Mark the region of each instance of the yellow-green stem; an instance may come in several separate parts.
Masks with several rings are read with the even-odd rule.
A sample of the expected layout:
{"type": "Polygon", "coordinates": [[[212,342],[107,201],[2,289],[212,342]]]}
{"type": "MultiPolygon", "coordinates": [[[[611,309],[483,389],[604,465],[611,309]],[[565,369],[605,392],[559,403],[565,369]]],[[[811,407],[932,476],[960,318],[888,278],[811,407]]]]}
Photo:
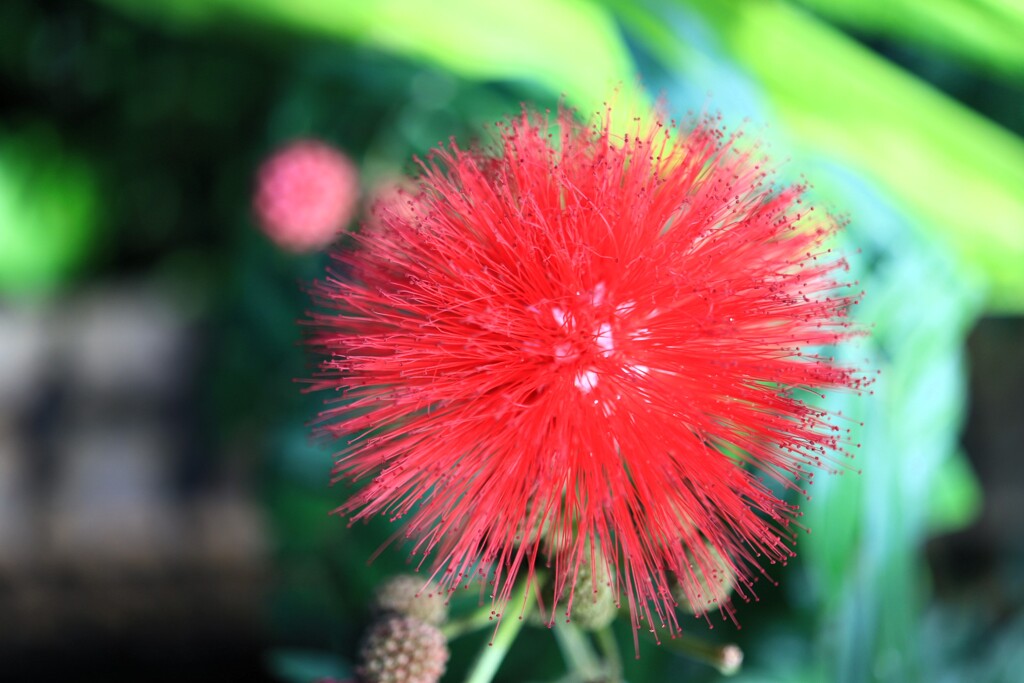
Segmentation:
{"type": "Polygon", "coordinates": [[[543,581],[543,577],[538,573],[518,586],[509,599],[503,615],[492,640],[483,647],[466,678],[465,683],[491,683],[500,666],[524,624],[535,601],[526,599],[527,591],[532,588],[534,581],[543,581]],[[516,612],[521,609],[521,614],[516,612]]]}

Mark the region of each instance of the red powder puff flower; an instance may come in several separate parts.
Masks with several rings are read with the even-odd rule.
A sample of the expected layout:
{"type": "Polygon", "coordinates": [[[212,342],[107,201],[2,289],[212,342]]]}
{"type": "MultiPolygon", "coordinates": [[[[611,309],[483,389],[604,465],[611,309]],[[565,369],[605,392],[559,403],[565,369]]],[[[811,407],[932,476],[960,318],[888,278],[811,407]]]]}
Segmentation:
{"type": "Polygon", "coordinates": [[[264,232],[279,246],[290,251],[301,252],[318,250],[328,245],[353,217],[359,194],[357,170],[345,155],[324,143],[313,140],[299,140],[278,151],[263,164],[258,173],[254,202],[255,215],[264,232]]]}
{"type": "Polygon", "coordinates": [[[770,184],[759,151],[705,120],[674,132],[659,123],[619,138],[606,122],[588,128],[563,111],[555,127],[530,112],[500,127],[500,141],[492,148],[462,150],[453,142],[423,162],[418,194],[376,207],[376,229],[355,238],[357,249],[337,252],[338,272],[313,286],[312,345],[324,356],[313,388],[341,392],[321,416],[322,431],[346,440],[335,470],[338,477],[371,481],[338,510],[356,520],[379,514],[403,520],[416,554],[434,554],[439,582],[452,590],[475,574],[490,579],[497,609],[508,599],[516,576],[551,566],[554,596],[568,596],[559,609],[570,616],[579,574],[609,576],[617,602],[628,602],[635,626],[678,628],[673,591],[680,589],[696,609],[732,610],[726,599],[701,594],[721,576],[736,576],[736,593],[746,598],[764,563],[784,562],[792,555],[794,507],[780,499],[766,479],[796,489],[821,462],[842,453],[842,430],[804,398],[827,388],[859,386],[855,373],[813,353],[850,335],[844,314],[854,297],[837,277],[846,267],[825,245],[838,225],[801,205],[802,187],[770,184]]]}

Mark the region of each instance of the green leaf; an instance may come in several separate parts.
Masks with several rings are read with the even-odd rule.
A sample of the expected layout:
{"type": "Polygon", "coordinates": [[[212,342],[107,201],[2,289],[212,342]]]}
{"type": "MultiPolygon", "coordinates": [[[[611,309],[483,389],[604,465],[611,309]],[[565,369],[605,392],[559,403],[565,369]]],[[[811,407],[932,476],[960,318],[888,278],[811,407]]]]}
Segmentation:
{"type": "Polygon", "coordinates": [[[819,15],[862,32],[915,42],[939,50],[957,55],[1012,81],[1021,81],[1024,77],[1024,5],[1010,0],[931,0],[924,2],[917,0],[795,0],[819,15]]]}
{"type": "Polygon", "coordinates": [[[144,0],[100,0],[136,15],[168,20],[185,27],[240,18],[355,43],[436,65],[472,80],[526,80],[567,96],[570,101],[587,110],[599,108],[617,86],[623,84],[620,101],[631,101],[637,92],[629,85],[635,77],[635,69],[609,12],[587,0],[446,0],[428,3],[417,0],[332,1],[308,0],[189,0],[182,2],[144,0]]]}
{"type": "MultiPolygon", "coordinates": [[[[937,522],[964,523],[977,505],[977,489],[963,476],[966,467],[957,448],[965,401],[964,340],[979,311],[980,299],[975,283],[960,272],[953,256],[914,233],[899,216],[881,206],[851,224],[847,235],[871,257],[853,260],[854,273],[868,294],[854,314],[874,325],[871,339],[861,348],[840,348],[840,360],[881,372],[865,397],[831,393],[829,406],[849,420],[851,441],[860,445],[852,465],[860,471],[816,478],[814,498],[802,506],[807,524],[815,531],[800,544],[822,624],[832,628],[821,633],[818,653],[836,680],[868,680],[878,670],[877,680],[920,680],[925,656],[916,634],[927,587],[920,551],[937,522]]],[[[852,184],[848,196],[853,205],[871,207],[872,195],[857,196],[852,184]]]]}
{"type": "Polygon", "coordinates": [[[806,150],[830,156],[876,182],[919,219],[923,229],[949,247],[965,263],[988,280],[990,307],[1005,311],[1024,311],[1024,197],[1024,141],[962,106],[813,17],[778,0],[738,0],[729,3],[707,0],[691,0],[690,4],[709,21],[728,55],[759,81],[776,114],[806,150]]]}
{"type": "Polygon", "coordinates": [[[927,524],[933,533],[947,532],[965,527],[977,518],[981,511],[982,493],[980,485],[966,458],[962,453],[944,461],[935,473],[931,488],[931,492],[927,510],[927,524]]]}
{"type": "Polygon", "coordinates": [[[49,290],[59,285],[86,260],[96,241],[100,209],[98,182],[91,165],[84,159],[66,149],[56,132],[44,126],[15,133],[0,130],[0,293],[25,294],[49,290]]]}

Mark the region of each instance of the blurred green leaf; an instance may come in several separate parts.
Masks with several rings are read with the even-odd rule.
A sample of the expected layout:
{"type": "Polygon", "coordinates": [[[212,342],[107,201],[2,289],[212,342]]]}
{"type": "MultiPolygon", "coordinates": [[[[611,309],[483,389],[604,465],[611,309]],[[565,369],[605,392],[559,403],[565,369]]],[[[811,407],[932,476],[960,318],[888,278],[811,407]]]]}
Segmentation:
{"type": "Polygon", "coordinates": [[[921,219],[922,226],[989,281],[989,306],[1003,311],[1024,311],[1024,166],[1024,141],[962,106],[813,17],[778,0],[738,0],[729,3],[693,0],[689,3],[709,21],[729,56],[760,81],[769,102],[803,148],[838,160],[875,181],[921,219]]]}
{"type": "Polygon", "coordinates": [[[981,487],[965,456],[960,454],[944,461],[935,472],[927,514],[928,527],[934,533],[956,530],[965,527],[977,518],[981,511],[982,499],[981,487]]]}
{"type": "Polygon", "coordinates": [[[47,290],[60,284],[74,269],[82,264],[95,244],[95,233],[98,226],[99,200],[98,183],[93,170],[86,160],[68,151],[54,131],[41,127],[15,133],[0,130],[0,291],[21,294],[47,290]]]}
{"type": "Polygon", "coordinates": [[[920,555],[925,540],[937,525],[965,524],[977,508],[977,488],[958,448],[966,391],[964,341],[979,312],[981,299],[977,283],[961,270],[955,258],[914,231],[876,196],[849,180],[848,202],[865,212],[849,226],[848,237],[867,253],[852,260],[853,270],[867,294],[855,311],[859,319],[873,323],[872,338],[861,347],[851,346],[839,350],[841,361],[881,372],[865,397],[832,393],[829,406],[847,419],[858,472],[816,478],[814,498],[802,506],[806,522],[814,531],[801,545],[820,607],[819,653],[835,681],[889,680],[920,680],[925,656],[919,637],[921,608],[927,595],[926,571],[920,555]]]}
{"type": "Polygon", "coordinates": [[[1024,77],[1024,5],[1012,0],[930,0],[924,3],[917,0],[795,0],[819,15],[843,25],[865,32],[915,42],[958,55],[1007,78],[1018,81],[1024,77]]]}
{"type": "MultiPolygon", "coordinates": [[[[213,21],[242,18],[344,40],[434,64],[463,77],[481,80],[523,80],[537,83],[555,92],[565,93],[571,102],[587,109],[598,108],[618,84],[630,84],[636,73],[612,18],[603,8],[585,0],[520,0],[514,3],[497,0],[445,0],[428,4],[417,0],[378,0],[367,2],[319,2],[311,0],[188,0],[182,2],[139,0],[100,0],[137,15],[173,21],[182,26],[193,26],[213,21]]],[[[621,99],[631,99],[634,89],[625,86],[621,99]]]]}

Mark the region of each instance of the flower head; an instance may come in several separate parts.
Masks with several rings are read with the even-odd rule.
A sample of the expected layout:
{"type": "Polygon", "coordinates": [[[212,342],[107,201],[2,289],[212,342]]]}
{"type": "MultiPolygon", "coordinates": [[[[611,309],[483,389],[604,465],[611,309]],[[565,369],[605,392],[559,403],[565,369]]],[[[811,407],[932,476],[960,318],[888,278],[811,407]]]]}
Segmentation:
{"type": "Polygon", "coordinates": [[[608,122],[585,126],[563,111],[554,125],[526,111],[500,128],[497,145],[465,150],[452,143],[423,162],[418,194],[375,208],[376,229],[356,237],[356,248],[337,252],[338,272],[313,286],[312,345],[324,355],[314,389],[340,390],[339,399],[322,413],[321,429],[345,441],[336,469],[337,477],[370,481],[339,510],[357,520],[380,514],[403,520],[417,553],[434,556],[438,580],[450,590],[477,575],[492,581],[494,602],[504,604],[516,577],[547,563],[554,575],[554,592],[571,612],[580,575],[609,576],[616,603],[628,603],[634,622],[677,629],[673,589],[680,585],[692,605],[731,609],[707,598],[706,576],[734,575],[737,594],[747,596],[764,563],[784,562],[792,555],[794,506],[780,499],[768,479],[796,489],[824,461],[841,455],[844,432],[804,396],[860,383],[854,372],[814,353],[850,335],[844,315],[854,296],[840,280],[845,264],[826,245],[837,224],[801,204],[804,187],[772,184],[758,148],[704,120],[674,131],[658,122],[617,137],[608,122]]]}
{"type": "Polygon", "coordinates": [[[313,140],[299,140],[277,151],[260,168],[253,202],[256,218],[267,236],[282,248],[296,252],[314,251],[328,245],[353,217],[359,195],[358,176],[353,163],[343,154],[327,144],[313,140]]]}

